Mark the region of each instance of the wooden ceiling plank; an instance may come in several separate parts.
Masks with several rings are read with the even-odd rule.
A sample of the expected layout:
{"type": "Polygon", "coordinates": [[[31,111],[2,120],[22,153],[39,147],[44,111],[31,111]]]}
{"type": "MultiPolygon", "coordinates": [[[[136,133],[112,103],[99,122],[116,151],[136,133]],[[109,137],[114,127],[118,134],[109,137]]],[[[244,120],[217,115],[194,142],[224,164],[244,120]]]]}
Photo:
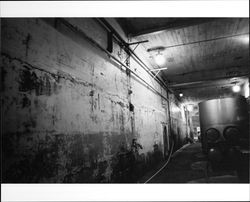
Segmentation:
{"type": "Polygon", "coordinates": [[[167,60],[166,64],[168,69],[161,72],[162,78],[178,85],[181,84],[183,87],[185,83],[190,82],[202,81],[203,83],[210,82],[214,85],[221,86],[222,84],[217,80],[224,79],[229,79],[236,76],[242,76],[249,75],[249,46],[242,43],[238,39],[238,37],[228,37],[236,34],[249,33],[249,19],[227,18],[229,19],[217,19],[217,20],[193,26],[185,27],[166,31],[162,31],[154,34],[143,35],[135,38],[138,39],[149,40],[149,43],[142,45],[143,49],[137,54],[145,57],[153,66],[154,61],[150,58],[151,52],[147,52],[148,49],[159,46],[171,46],[163,52],[167,60]]]}
{"type": "Polygon", "coordinates": [[[169,83],[169,86],[174,89],[180,89],[189,88],[189,86],[193,86],[205,84],[215,84],[215,85],[219,83],[232,83],[232,79],[234,79],[241,83],[246,82],[247,78],[248,79],[247,75],[242,75],[244,76],[232,77],[234,78],[228,77],[221,77],[208,79],[204,80],[190,81],[189,82],[173,84],[169,83]]]}

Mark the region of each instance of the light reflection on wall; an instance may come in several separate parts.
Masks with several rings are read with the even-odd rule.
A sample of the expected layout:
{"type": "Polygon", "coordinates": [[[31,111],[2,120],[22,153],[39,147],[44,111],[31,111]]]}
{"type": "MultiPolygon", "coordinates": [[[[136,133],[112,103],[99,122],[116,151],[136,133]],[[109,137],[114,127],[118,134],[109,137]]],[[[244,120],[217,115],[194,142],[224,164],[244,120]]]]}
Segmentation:
{"type": "Polygon", "coordinates": [[[249,96],[249,82],[248,81],[246,82],[245,83],[243,87],[244,94],[245,98],[248,98],[249,96]]]}
{"type": "Polygon", "coordinates": [[[181,105],[181,115],[182,119],[185,119],[185,106],[183,105],[181,105]]]}
{"type": "Polygon", "coordinates": [[[245,35],[244,35],[237,37],[237,40],[244,44],[247,44],[248,46],[249,42],[249,35],[247,34],[245,35]]]}

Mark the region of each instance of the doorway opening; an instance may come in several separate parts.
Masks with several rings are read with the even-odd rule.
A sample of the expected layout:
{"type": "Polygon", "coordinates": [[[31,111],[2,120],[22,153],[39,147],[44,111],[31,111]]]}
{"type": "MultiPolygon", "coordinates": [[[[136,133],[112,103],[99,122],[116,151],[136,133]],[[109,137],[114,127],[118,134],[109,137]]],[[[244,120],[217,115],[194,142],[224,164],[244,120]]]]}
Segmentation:
{"type": "Polygon", "coordinates": [[[164,151],[163,150],[164,154],[164,158],[167,158],[169,154],[170,150],[170,146],[169,133],[169,129],[168,124],[164,123],[162,123],[163,133],[163,137],[164,151]]]}

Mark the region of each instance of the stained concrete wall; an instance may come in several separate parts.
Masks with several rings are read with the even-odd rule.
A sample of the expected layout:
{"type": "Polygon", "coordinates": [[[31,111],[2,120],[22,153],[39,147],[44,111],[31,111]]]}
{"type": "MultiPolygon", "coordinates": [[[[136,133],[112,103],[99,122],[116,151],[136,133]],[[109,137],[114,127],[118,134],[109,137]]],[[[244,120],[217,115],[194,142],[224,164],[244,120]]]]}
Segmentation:
{"type": "MultiPolygon", "coordinates": [[[[147,87],[140,81],[115,62],[96,46],[107,48],[107,31],[94,19],[66,19],[62,21],[55,19],[1,19],[1,80],[2,108],[1,112],[3,165],[2,166],[3,182],[119,182],[134,181],[159,161],[164,160],[162,155],[164,148],[162,123],[169,123],[168,111],[161,97],[147,87]],[[143,149],[138,148],[138,152],[131,144],[134,137],[143,149]]],[[[184,116],[175,115],[174,109],[179,106],[172,106],[171,107],[172,126],[173,124],[172,134],[178,141],[179,147],[183,143],[182,139],[187,134],[184,116]]],[[[129,67],[135,71],[155,88],[166,96],[165,90],[157,83],[131,58],[129,67]]],[[[114,41],[113,55],[123,62],[127,59],[127,53],[114,41]]],[[[176,102],[172,96],[172,103],[176,102]]]]}
{"type": "Polygon", "coordinates": [[[184,105],[180,104],[176,99],[173,94],[171,95],[170,96],[170,105],[171,107],[170,111],[171,121],[171,133],[175,142],[174,150],[176,150],[180,148],[181,146],[187,142],[187,137],[190,137],[190,122],[188,121],[190,117],[187,117],[188,113],[184,110],[184,105]]]}

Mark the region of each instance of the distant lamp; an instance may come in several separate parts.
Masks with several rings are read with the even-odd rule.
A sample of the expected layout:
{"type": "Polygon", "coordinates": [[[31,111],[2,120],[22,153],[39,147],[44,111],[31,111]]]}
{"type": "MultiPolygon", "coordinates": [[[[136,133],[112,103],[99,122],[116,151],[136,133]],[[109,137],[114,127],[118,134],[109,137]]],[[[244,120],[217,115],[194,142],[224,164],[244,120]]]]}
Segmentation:
{"type": "Polygon", "coordinates": [[[182,97],[183,97],[183,93],[180,93],[179,96],[182,97]]]}
{"type": "Polygon", "coordinates": [[[193,106],[191,105],[187,105],[187,109],[189,112],[193,111],[193,106]]]}
{"type": "Polygon", "coordinates": [[[242,40],[245,44],[249,44],[249,35],[245,35],[242,39],[242,40]]]}
{"type": "Polygon", "coordinates": [[[155,61],[158,66],[161,66],[165,64],[165,57],[163,55],[163,53],[162,55],[159,51],[155,57],[155,61]]]}
{"type": "Polygon", "coordinates": [[[232,88],[233,92],[237,93],[238,92],[240,91],[240,86],[238,85],[234,85],[232,88]]]}

